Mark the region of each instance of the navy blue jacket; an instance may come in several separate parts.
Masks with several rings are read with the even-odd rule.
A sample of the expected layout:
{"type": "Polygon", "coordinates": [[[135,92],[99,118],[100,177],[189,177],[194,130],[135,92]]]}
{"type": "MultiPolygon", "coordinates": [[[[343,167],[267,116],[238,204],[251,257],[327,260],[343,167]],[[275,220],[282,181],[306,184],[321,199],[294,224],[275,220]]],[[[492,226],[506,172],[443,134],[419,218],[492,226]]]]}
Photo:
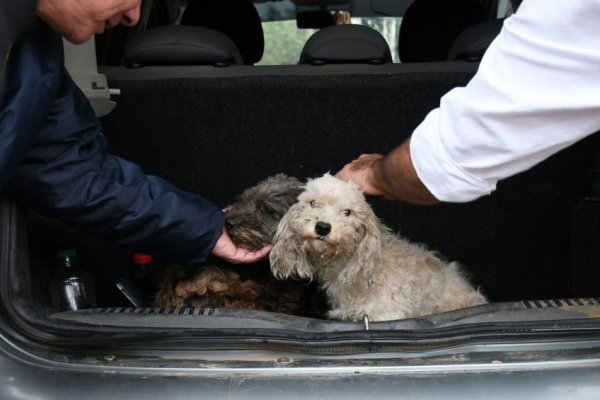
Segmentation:
{"type": "Polygon", "coordinates": [[[5,75],[5,64],[8,53],[13,43],[22,33],[28,29],[34,19],[37,0],[21,0],[17,1],[11,0],[0,0],[0,93],[2,93],[5,75]]]}
{"type": "Polygon", "coordinates": [[[0,111],[0,187],[12,197],[41,213],[58,219],[78,229],[139,251],[147,252],[167,261],[186,263],[204,262],[223,230],[223,215],[220,208],[200,196],[179,190],[161,178],[144,174],[139,166],[108,153],[106,140],[101,131],[101,126],[88,100],[74,83],[64,68],[61,36],[39,20],[13,48],[10,55],[0,111]]]}

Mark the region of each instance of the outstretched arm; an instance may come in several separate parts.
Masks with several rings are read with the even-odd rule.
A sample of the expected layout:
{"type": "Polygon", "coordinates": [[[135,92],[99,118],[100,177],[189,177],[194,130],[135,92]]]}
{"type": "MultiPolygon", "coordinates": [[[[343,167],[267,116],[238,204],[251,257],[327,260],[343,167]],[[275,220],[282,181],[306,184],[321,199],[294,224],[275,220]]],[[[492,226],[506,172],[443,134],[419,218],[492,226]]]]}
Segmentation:
{"type": "Polygon", "coordinates": [[[76,228],[119,244],[152,254],[167,261],[185,263],[203,262],[211,253],[234,262],[249,262],[265,256],[260,252],[247,252],[228,245],[223,228],[223,215],[221,209],[203,197],[180,190],[159,177],[147,175],[137,165],[110,154],[98,120],[83,93],[77,88],[64,69],[59,50],[62,43],[59,35],[39,23],[33,32],[16,48],[11,70],[10,95],[0,117],[0,135],[4,140],[2,150],[2,185],[7,178],[6,190],[13,197],[35,210],[58,219],[76,228]]]}
{"type": "Polygon", "coordinates": [[[557,2],[550,7],[542,0],[530,0],[523,3],[515,15],[505,21],[502,31],[487,50],[475,75],[466,87],[456,88],[441,98],[440,107],[430,112],[412,134],[410,139],[381,160],[363,159],[367,166],[354,165],[360,172],[349,173],[346,166],[339,175],[353,180],[369,192],[373,187],[375,194],[425,204],[434,198],[446,202],[468,202],[493,192],[498,181],[526,170],[556,153],[600,129],[600,77],[598,70],[600,55],[597,38],[600,34],[600,0],[581,2],[557,2]]]}

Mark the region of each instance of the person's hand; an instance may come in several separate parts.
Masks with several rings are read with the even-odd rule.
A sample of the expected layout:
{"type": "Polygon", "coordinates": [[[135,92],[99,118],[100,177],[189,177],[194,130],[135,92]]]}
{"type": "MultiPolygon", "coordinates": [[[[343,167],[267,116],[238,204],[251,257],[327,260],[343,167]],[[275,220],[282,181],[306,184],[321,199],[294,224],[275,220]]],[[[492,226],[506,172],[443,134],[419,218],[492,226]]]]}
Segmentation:
{"type": "Polygon", "coordinates": [[[416,204],[435,204],[439,202],[422,182],[417,174],[411,159],[409,138],[385,156],[378,154],[364,154],[343,167],[335,176],[343,180],[350,180],[357,184],[366,194],[376,196],[388,200],[400,200],[416,204]]]}
{"type": "Polygon", "coordinates": [[[375,164],[384,158],[384,156],[380,154],[364,154],[344,166],[335,176],[340,179],[352,181],[360,187],[366,195],[381,196],[385,194],[380,188],[381,183],[377,182],[375,178],[374,169],[375,164]]]}
{"type": "Polygon", "coordinates": [[[268,255],[272,247],[273,246],[268,245],[257,251],[253,251],[238,247],[232,242],[226,230],[224,229],[222,234],[217,241],[212,251],[212,254],[224,260],[233,264],[240,264],[253,263],[265,259],[268,255]]]}

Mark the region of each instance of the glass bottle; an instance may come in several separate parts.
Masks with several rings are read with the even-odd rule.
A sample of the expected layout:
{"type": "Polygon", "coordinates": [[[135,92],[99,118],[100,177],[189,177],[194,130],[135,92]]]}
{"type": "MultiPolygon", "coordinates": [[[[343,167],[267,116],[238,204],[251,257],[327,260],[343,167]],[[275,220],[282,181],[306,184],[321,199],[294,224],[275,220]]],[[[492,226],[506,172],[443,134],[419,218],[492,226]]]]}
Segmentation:
{"type": "Polygon", "coordinates": [[[72,249],[67,249],[57,252],[59,268],[53,276],[50,283],[49,289],[53,307],[59,311],[71,311],[96,307],[96,297],[93,279],[89,274],[79,267],[76,258],[76,252],[72,249]]]}

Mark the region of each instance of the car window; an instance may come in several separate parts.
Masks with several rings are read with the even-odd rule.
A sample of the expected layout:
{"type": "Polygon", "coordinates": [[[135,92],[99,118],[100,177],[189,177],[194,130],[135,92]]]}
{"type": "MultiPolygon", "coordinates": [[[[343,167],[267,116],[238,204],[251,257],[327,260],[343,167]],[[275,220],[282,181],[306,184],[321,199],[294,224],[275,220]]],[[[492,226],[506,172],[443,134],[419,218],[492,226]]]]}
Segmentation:
{"type": "MultiPolygon", "coordinates": [[[[257,65],[290,65],[297,64],[303,47],[306,42],[318,29],[301,29],[297,27],[295,19],[289,20],[267,21],[262,23],[265,40],[265,47],[263,56],[261,60],[257,65]]],[[[399,62],[397,51],[396,52],[400,25],[402,20],[402,17],[351,17],[351,23],[368,26],[378,31],[386,40],[391,49],[394,62],[399,62]]]]}
{"type": "MultiPolygon", "coordinates": [[[[290,65],[297,64],[302,50],[306,42],[318,29],[298,28],[296,18],[298,12],[315,9],[297,6],[289,0],[254,3],[262,21],[265,43],[264,54],[258,65],[290,65]]],[[[351,17],[349,23],[368,26],[379,32],[386,40],[392,53],[393,62],[400,63],[398,51],[398,40],[402,16],[414,0],[372,0],[371,2],[357,1],[353,2],[351,8],[342,3],[335,2],[328,11],[337,18],[339,13],[348,13],[351,17]]],[[[493,7],[496,18],[504,19],[513,13],[513,6],[510,0],[499,0],[493,7]]]]}
{"type": "Polygon", "coordinates": [[[265,45],[263,57],[256,65],[288,65],[297,64],[299,59],[302,48],[310,36],[318,30],[314,29],[297,29],[295,20],[284,20],[280,21],[268,21],[262,23],[265,40],[265,45]]]}

